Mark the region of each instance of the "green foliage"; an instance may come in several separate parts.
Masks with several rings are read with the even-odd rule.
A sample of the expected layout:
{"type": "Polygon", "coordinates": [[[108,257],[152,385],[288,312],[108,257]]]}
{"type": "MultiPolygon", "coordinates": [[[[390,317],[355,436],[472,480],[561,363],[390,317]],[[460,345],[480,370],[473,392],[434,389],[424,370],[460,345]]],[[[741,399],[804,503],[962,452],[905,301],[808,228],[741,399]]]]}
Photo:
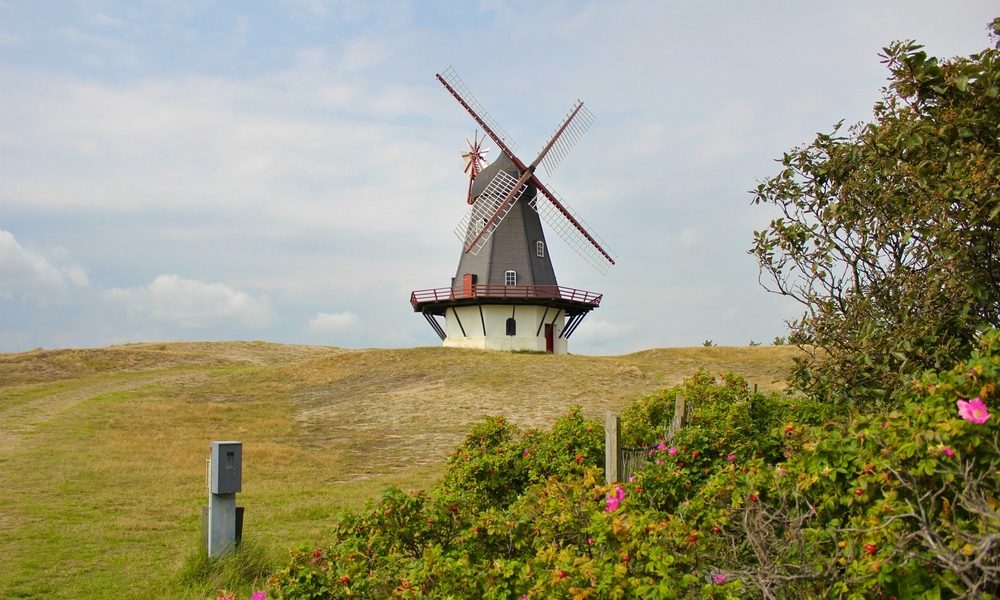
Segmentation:
{"type": "MultiPolygon", "coordinates": [[[[1000,99],[1000,41],[977,54],[941,61],[928,55],[914,42],[897,42],[885,49],[884,61],[890,72],[890,82],[875,109],[875,122],[818,135],[811,144],[784,153],[781,172],[757,186],[754,203],[775,206],[782,215],[756,234],[752,251],[776,292],[794,298],[807,307],[804,316],[791,323],[791,339],[815,351],[810,358],[799,361],[792,381],[815,398],[869,407],[898,404],[905,380],[927,368],[941,369],[963,357],[973,345],[978,329],[1000,323],[1000,170],[1000,99]]],[[[991,24],[995,40],[1000,40],[999,18],[991,24]]]]}
{"type": "Polygon", "coordinates": [[[839,415],[829,404],[784,395],[752,393],[744,379],[730,374],[718,380],[703,372],[674,388],[639,400],[623,414],[623,437],[654,450],[633,481],[607,486],[601,484],[600,428],[574,410],[559,420],[550,432],[521,432],[500,418],[490,418],[474,429],[452,457],[444,482],[424,493],[390,489],[362,511],[342,516],[327,547],[296,549],[286,567],[272,575],[268,597],[275,598],[774,598],[911,598],[992,597],[1000,583],[1000,427],[994,414],[982,425],[959,419],[955,400],[979,397],[991,403],[1000,379],[1000,333],[988,331],[971,359],[946,372],[925,374],[920,383],[899,391],[900,407],[884,417],[839,415]],[[689,421],[667,445],[663,436],[678,393],[687,399],[689,421]]]}
{"type": "Polygon", "coordinates": [[[528,485],[545,481],[549,476],[584,472],[584,468],[602,466],[604,460],[603,427],[595,421],[583,419],[578,408],[574,408],[557,420],[550,434],[532,430],[521,436],[517,427],[500,417],[489,417],[471,431],[461,446],[451,454],[443,486],[448,490],[462,494],[478,507],[507,506],[522,494],[528,485]]]}

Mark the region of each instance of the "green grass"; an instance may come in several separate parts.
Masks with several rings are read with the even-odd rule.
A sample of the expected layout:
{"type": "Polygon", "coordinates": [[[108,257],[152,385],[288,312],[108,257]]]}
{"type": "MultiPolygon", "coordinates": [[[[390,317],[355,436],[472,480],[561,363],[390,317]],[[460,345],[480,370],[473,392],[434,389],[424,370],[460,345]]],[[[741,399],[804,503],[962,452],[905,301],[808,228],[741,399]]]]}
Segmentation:
{"type": "Polygon", "coordinates": [[[440,476],[447,453],[473,424],[486,414],[503,414],[522,427],[548,427],[556,416],[576,404],[595,417],[706,368],[713,372],[738,371],[763,389],[778,389],[796,349],[787,347],[660,349],[617,357],[527,355],[440,348],[346,351],[341,349],[250,343],[134,344],[94,350],[37,351],[0,355],[0,593],[0,598],[200,598],[240,580],[244,597],[252,584],[238,566],[196,564],[201,508],[205,501],[205,465],[210,439],[235,439],[244,441],[244,483],[238,502],[246,508],[245,533],[256,542],[250,563],[280,564],[290,546],[323,542],[338,511],[359,507],[385,486],[424,487],[440,476]]]}

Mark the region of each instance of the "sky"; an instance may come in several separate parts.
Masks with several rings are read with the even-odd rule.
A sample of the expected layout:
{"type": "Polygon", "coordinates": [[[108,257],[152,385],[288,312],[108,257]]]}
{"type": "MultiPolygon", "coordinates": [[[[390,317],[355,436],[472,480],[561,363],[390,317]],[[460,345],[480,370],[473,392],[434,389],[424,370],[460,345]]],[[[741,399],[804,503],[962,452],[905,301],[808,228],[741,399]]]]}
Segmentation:
{"type": "Polygon", "coordinates": [[[452,230],[464,215],[467,184],[461,156],[476,125],[434,77],[451,65],[529,161],[578,97],[596,116],[596,122],[546,182],[591,225],[617,256],[617,265],[602,275],[549,232],[548,249],[561,285],[605,294],[600,305],[569,340],[571,353],[619,354],[655,347],[771,343],[802,308],[762,288],[750,249],[753,234],[775,215],[751,204],[751,189],[779,171],[776,158],[841,122],[868,122],[888,75],[878,53],[893,40],[916,39],[935,57],[967,55],[990,45],[985,26],[1000,13],[994,1],[882,1],[640,2],[542,1],[394,2],[294,0],[266,2],[0,0],[0,352],[173,340],[261,340],[358,348],[438,345],[438,337],[409,303],[410,291],[449,286],[462,249],[452,230]]]}

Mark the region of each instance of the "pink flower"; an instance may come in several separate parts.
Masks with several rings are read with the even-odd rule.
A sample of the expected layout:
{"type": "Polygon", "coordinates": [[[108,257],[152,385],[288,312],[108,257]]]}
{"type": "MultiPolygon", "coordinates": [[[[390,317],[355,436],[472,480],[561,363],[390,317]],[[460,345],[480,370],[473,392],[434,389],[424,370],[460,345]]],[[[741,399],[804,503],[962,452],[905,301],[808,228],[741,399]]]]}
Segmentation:
{"type": "Polygon", "coordinates": [[[593,545],[594,543],[594,541],[592,537],[588,537],[587,540],[588,545],[593,545]]]}
{"type": "Polygon", "coordinates": [[[670,447],[667,451],[668,455],[672,456],[676,455],[678,451],[676,447],[670,447]]]}
{"type": "Polygon", "coordinates": [[[985,403],[978,396],[971,401],[959,400],[956,402],[958,411],[960,417],[971,423],[978,424],[984,424],[991,416],[985,403]]]}
{"type": "Polygon", "coordinates": [[[948,457],[953,457],[955,454],[954,450],[947,446],[945,446],[941,448],[941,450],[944,455],[948,457]]]}
{"type": "Polygon", "coordinates": [[[630,476],[628,480],[630,484],[631,483],[634,483],[636,480],[636,476],[632,475],[634,476],[630,476]]]}
{"type": "Polygon", "coordinates": [[[655,461],[656,466],[657,465],[662,465],[663,463],[663,461],[658,459],[658,460],[655,461]]]}
{"type": "Polygon", "coordinates": [[[888,423],[887,421],[883,421],[881,424],[881,428],[885,429],[886,428],[888,427],[888,423]]]}
{"type": "Polygon", "coordinates": [[[665,443],[662,442],[658,444],[657,449],[657,450],[661,452],[667,450],[667,445],[666,447],[665,443]]]}
{"type": "Polygon", "coordinates": [[[778,470],[777,475],[780,477],[784,477],[787,473],[785,469],[783,468],[782,468],[778,470]]]}
{"type": "Polygon", "coordinates": [[[619,508],[622,501],[625,497],[625,491],[619,486],[615,486],[615,491],[613,495],[608,495],[606,501],[606,512],[610,513],[615,511],[619,508]]]}
{"type": "Polygon", "coordinates": [[[727,581],[726,575],[719,573],[712,576],[712,580],[713,584],[720,585],[725,584],[727,581]]]}
{"type": "Polygon", "coordinates": [[[251,595],[250,600],[266,600],[266,593],[263,591],[256,591],[251,595]]]}
{"type": "Polygon", "coordinates": [[[733,462],[737,459],[736,458],[734,454],[728,454],[726,458],[728,462],[733,462]]]}

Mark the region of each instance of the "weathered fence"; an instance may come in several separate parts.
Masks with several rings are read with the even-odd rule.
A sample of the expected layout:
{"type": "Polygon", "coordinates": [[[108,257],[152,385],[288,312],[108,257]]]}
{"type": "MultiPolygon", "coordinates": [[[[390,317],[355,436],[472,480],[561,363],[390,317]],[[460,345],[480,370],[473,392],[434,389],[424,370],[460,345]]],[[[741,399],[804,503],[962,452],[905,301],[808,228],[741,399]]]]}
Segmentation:
{"type": "MultiPolygon", "coordinates": [[[[641,471],[655,446],[647,447],[626,447],[621,445],[620,417],[609,411],[605,417],[605,479],[607,483],[626,481],[630,477],[641,471]]],[[[668,444],[672,441],[678,430],[682,428],[687,419],[688,405],[685,397],[678,394],[675,398],[675,410],[672,420],[665,429],[664,436],[668,444]]]]}

